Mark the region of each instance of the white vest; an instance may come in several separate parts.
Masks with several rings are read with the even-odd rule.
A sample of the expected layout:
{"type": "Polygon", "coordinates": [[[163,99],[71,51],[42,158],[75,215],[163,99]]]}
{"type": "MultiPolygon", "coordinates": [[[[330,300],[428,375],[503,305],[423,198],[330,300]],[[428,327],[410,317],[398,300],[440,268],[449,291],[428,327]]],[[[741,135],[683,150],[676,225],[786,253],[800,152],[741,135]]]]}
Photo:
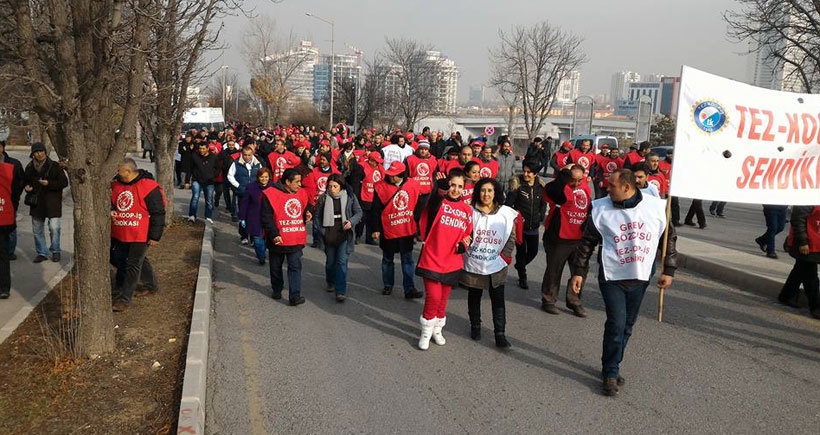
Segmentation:
{"type": "Polygon", "coordinates": [[[384,156],[384,160],[383,165],[384,169],[388,169],[391,163],[395,161],[399,161],[404,163],[407,158],[414,153],[413,149],[409,144],[404,146],[403,148],[395,144],[392,144],[387,146],[382,149],[384,156]]]}
{"type": "Polygon", "coordinates": [[[615,208],[609,196],[593,201],[592,220],[602,237],[603,245],[600,252],[604,276],[607,281],[628,280],[632,279],[646,281],[650,279],[660,239],[667,224],[665,209],[667,201],[645,194],[642,200],[636,207],[627,209],[615,208]]]}
{"type": "Polygon", "coordinates": [[[473,241],[464,256],[464,270],[475,274],[486,275],[498,272],[507,267],[507,263],[500,255],[513,230],[518,212],[507,206],[503,206],[494,214],[486,215],[477,210],[473,209],[473,241]]]}
{"type": "Polygon", "coordinates": [[[648,195],[655,196],[653,197],[660,198],[660,195],[658,189],[655,185],[651,183],[647,183],[647,187],[640,189],[642,191],[644,198],[648,195]]]}

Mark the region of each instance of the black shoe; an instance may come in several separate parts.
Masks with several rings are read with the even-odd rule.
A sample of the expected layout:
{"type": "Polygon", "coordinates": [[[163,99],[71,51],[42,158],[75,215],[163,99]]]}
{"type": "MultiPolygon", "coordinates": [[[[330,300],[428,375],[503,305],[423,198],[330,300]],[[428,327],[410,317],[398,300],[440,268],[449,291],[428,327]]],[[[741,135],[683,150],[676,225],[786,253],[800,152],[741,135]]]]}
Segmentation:
{"type": "Polygon", "coordinates": [[[3,290],[5,291],[0,291],[0,299],[7,299],[10,297],[10,293],[9,290],[3,290]]]}
{"type": "Polygon", "coordinates": [[[780,295],[778,297],[778,301],[780,304],[788,306],[794,308],[799,308],[801,307],[796,298],[792,299],[788,299],[780,295]]]}
{"type": "Polygon", "coordinates": [[[623,376],[618,375],[616,379],[616,382],[618,386],[623,386],[625,383],[625,378],[621,377],[623,376]]]}
{"type": "Polygon", "coordinates": [[[392,293],[392,286],[386,286],[383,288],[382,295],[391,295],[392,293]]]}
{"type": "Polygon", "coordinates": [[[815,308],[817,309],[810,310],[810,316],[814,318],[820,320],[820,308],[815,308]]]}
{"type": "Polygon", "coordinates": [[[266,263],[266,259],[264,258],[260,258],[259,257],[258,262],[261,265],[265,265],[266,263]]]}
{"type": "Polygon", "coordinates": [[[412,288],[408,290],[410,291],[405,291],[405,296],[404,294],[405,299],[416,299],[421,298],[424,296],[422,291],[420,291],[414,288],[412,288]]]}
{"type": "Polygon", "coordinates": [[[340,303],[345,301],[346,299],[346,295],[344,294],[339,294],[337,293],[335,297],[336,301],[340,303]]]}
{"type": "Polygon", "coordinates": [[[724,218],[725,220],[726,216],[723,214],[718,214],[717,217],[720,218],[724,218]]]}
{"type": "Polygon", "coordinates": [[[682,225],[679,221],[676,221],[672,222],[672,224],[674,227],[681,227],[682,225]]]}
{"type": "Polygon", "coordinates": [[[696,226],[694,222],[690,222],[686,221],[685,220],[684,225],[691,226],[696,226]]]}
{"type": "Polygon", "coordinates": [[[528,281],[525,279],[519,279],[519,283],[518,284],[520,288],[524,289],[528,289],[528,281]]]}
{"type": "Polygon", "coordinates": [[[331,285],[327,285],[326,291],[329,292],[334,292],[336,288],[335,285],[329,284],[331,285]]]}
{"type": "Polygon", "coordinates": [[[544,311],[550,314],[556,315],[560,314],[560,312],[554,304],[550,304],[542,301],[541,308],[544,311]]]}
{"type": "Polygon", "coordinates": [[[586,311],[585,310],[582,306],[578,305],[572,305],[568,304],[567,307],[569,309],[574,313],[574,315],[580,318],[584,318],[587,317],[586,311]]]}
{"type": "Polygon", "coordinates": [[[34,258],[33,262],[36,263],[40,263],[44,261],[48,260],[48,257],[42,255],[38,255],[34,258]]]}
{"type": "Polygon", "coordinates": [[[603,381],[603,394],[610,397],[618,395],[619,390],[616,378],[605,378],[603,381]]]}
{"type": "Polygon", "coordinates": [[[9,261],[13,261],[17,259],[17,256],[14,254],[10,254],[9,257],[9,261]]]}
{"type": "Polygon", "coordinates": [[[507,340],[504,334],[496,334],[495,337],[495,341],[496,347],[503,348],[509,348],[511,347],[511,343],[507,340]]]}
{"type": "Polygon", "coordinates": [[[300,295],[295,297],[289,301],[290,306],[296,306],[305,303],[306,299],[302,296],[300,295]]]}
{"type": "Polygon", "coordinates": [[[703,223],[705,224],[701,224],[699,227],[700,229],[704,229],[707,228],[707,224],[703,223]]]}
{"type": "Polygon", "coordinates": [[[774,259],[777,259],[778,257],[778,256],[775,252],[771,252],[766,254],[766,257],[774,259]]]}
{"type": "Polygon", "coordinates": [[[714,209],[710,209],[709,211],[710,215],[715,216],[716,216],[716,213],[714,209]]]}
{"type": "Polygon", "coordinates": [[[61,258],[61,254],[59,253],[54,253],[53,255],[52,253],[51,261],[54,262],[60,262],[61,258]]]}
{"type": "Polygon", "coordinates": [[[755,242],[759,247],[761,251],[766,252],[766,244],[763,242],[761,237],[759,237],[755,239],[755,242]]]}
{"type": "Polygon", "coordinates": [[[470,336],[472,340],[480,340],[481,336],[481,330],[480,326],[471,326],[470,331],[470,336]]]}
{"type": "Polygon", "coordinates": [[[282,298],[282,292],[280,291],[274,291],[272,294],[272,299],[277,300],[283,299],[282,298]]]}

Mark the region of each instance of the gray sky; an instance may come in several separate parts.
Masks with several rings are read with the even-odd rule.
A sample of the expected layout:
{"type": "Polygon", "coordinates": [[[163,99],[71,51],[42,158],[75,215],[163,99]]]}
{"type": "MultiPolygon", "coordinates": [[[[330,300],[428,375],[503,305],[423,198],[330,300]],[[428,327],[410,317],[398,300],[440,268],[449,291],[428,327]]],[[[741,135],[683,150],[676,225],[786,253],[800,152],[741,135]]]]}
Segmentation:
{"type": "MultiPolygon", "coordinates": [[[[264,0],[247,0],[246,4],[255,8],[256,12],[274,17],[283,36],[292,30],[297,37],[311,40],[324,53],[330,53],[330,26],[304,14],[309,12],[335,22],[336,52],[353,53],[345,46],[352,45],[364,50],[367,58],[383,47],[385,36],[403,36],[430,43],[457,64],[460,72],[458,88],[459,101],[466,100],[469,87],[484,84],[489,76],[488,49],[498,44],[497,30],[515,25],[529,25],[545,19],[585,38],[583,49],[591,60],[581,68],[581,94],[609,93],[611,75],[616,71],[629,70],[644,74],[679,75],[681,65],[686,64],[709,72],[744,81],[747,74],[747,57],[742,54],[746,47],[729,41],[722,15],[725,10],[738,7],[734,0],[578,0],[572,1],[494,0],[284,0],[280,3],[264,0]]],[[[225,63],[237,67],[242,83],[247,83],[246,63],[240,54],[241,36],[248,19],[242,16],[227,18],[224,39],[231,47],[224,55],[225,63]]]]}

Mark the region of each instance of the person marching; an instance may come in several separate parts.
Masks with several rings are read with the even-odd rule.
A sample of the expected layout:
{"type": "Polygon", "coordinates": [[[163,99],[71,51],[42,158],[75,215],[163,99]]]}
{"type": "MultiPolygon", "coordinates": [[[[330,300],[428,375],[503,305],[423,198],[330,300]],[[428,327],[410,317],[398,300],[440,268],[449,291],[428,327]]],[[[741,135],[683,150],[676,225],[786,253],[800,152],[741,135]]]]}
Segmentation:
{"type": "Polygon", "coordinates": [[[302,304],[306,301],[301,292],[302,251],[306,243],[307,235],[305,223],[313,218],[309,208],[308,192],[301,188],[301,176],[295,168],[289,168],[283,172],[279,183],[275,183],[271,188],[264,190],[261,203],[261,222],[270,256],[269,267],[273,299],[279,300],[284,286],[283,263],[287,260],[289,292],[289,303],[292,307],[302,304]]]}
{"type": "Polygon", "coordinates": [[[115,286],[112,296],[112,308],[114,312],[122,312],[127,310],[139,281],[143,282],[146,294],[154,293],[159,289],[151,264],[146,256],[149,247],[157,244],[161,238],[165,225],[165,197],[161,188],[148,171],[138,169],[135,161],[131,158],[124,158],[117,167],[117,175],[111,183],[111,240],[110,263],[117,268],[115,286]]]}
{"type": "Polygon", "coordinates": [[[317,228],[323,241],[326,258],[325,268],[327,288],[328,293],[335,291],[336,302],[342,302],[346,299],[347,285],[348,257],[353,252],[355,243],[355,235],[354,228],[362,218],[363,214],[361,207],[352,189],[345,182],[342,176],[338,174],[331,174],[328,179],[326,192],[319,197],[313,224],[317,228]]]}
{"type": "Polygon", "coordinates": [[[480,167],[478,162],[474,161],[470,161],[465,164],[463,171],[465,178],[465,183],[463,191],[463,200],[466,204],[470,205],[473,197],[474,187],[481,177],[480,176],[480,167]]]}
{"type": "MultiPolygon", "coordinates": [[[[545,189],[544,202],[548,203],[550,211],[544,223],[545,229],[543,239],[543,243],[546,254],[546,266],[543,277],[541,290],[542,296],[542,310],[550,314],[558,315],[560,311],[555,307],[565,264],[579,243],[582,235],[582,225],[589,211],[592,199],[592,193],[585,179],[583,167],[574,163],[569,169],[562,169],[557,180],[547,184],[545,189]]],[[[568,282],[565,298],[566,306],[578,317],[586,317],[586,313],[581,304],[581,291],[576,292],[571,289],[568,282]]]]}
{"type": "Polygon", "coordinates": [[[457,284],[464,264],[462,255],[471,244],[473,227],[471,207],[462,200],[465,176],[459,169],[452,169],[446,180],[446,193],[438,189],[435,195],[431,196],[420,220],[420,235],[423,245],[415,273],[423,278],[426,294],[422,316],[420,317],[421,333],[418,348],[427,351],[431,337],[437,345],[445,345],[446,341],[441,332],[446,323],[446,307],[453,285],[457,284]]]}
{"type": "Polygon", "coordinates": [[[651,196],[645,196],[636,188],[634,175],[629,169],[619,169],[612,173],[609,182],[609,196],[593,201],[592,209],[585,219],[582,238],[576,249],[570,257],[571,287],[576,293],[580,292],[589,268],[589,261],[596,247],[600,245],[598,283],[604,302],[607,318],[604,326],[602,360],[603,394],[614,397],[625,382],[618,370],[639,312],[642,300],[654,270],[657,252],[666,239],[666,251],[662,273],[656,285],[662,290],[671,285],[676,268],[676,235],[673,226],[668,225],[665,212],[665,201],[651,196]],[[663,231],[669,231],[668,237],[664,240],[663,231]]]}
{"type": "Polygon", "coordinates": [[[785,246],[790,255],[795,259],[795,264],[781,290],[778,299],[782,304],[793,307],[798,307],[797,302],[799,288],[801,283],[808,299],[810,314],[814,319],[820,319],[820,279],[818,275],[818,263],[820,263],[820,206],[794,206],[791,215],[791,226],[785,246]]]}
{"type": "Polygon", "coordinates": [[[491,178],[496,179],[498,176],[500,167],[499,163],[493,155],[493,147],[488,144],[484,144],[476,160],[479,165],[479,178],[491,178]]]}
{"type": "Polygon", "coordinates": [[[0,141],[2,148],[0,152],[0,299],[8,299],[10,295],[11,284],[10,261],[14,253],[14,248],[10,247],[10,239],[16,228],[16,211],[19,205],[19,200],[23,188],[24,178],[20,162],[10,158],[5,152],[5,141],[0,141]]]}
{"type": "Polygon", "coordinates": [[[374,245],[378,243],[372,238],[371,218],[372,206],[375,190],[375,185],[384,178],[382,163],[383,159],[378,151],[371,151],[367,156],[366,163],[362,165],[364,172],[364,178],[362,183],[360,196],[361,200],[361,204],[364,214],[363,224],[364,228],[365,243],[369,245],[374,245]]]}
{"type": "Polygon", "coordinates": [[[415,218],[418,223],[421,213],[426,204],[432,190],[435,178],[434,178],[437,165],[436,158],[431,155],[430,150],[430,145],[427,140],[423,139],[418,142],[418,147],[415,153],[406,158],[406,164],[409,178],[415,180],[420,185],[420,194],[417,206],[415,212],[415,218]]]}
{"type": "Polygon", "coordinates": [[[404,295],[406,299],[422,298],[423,293],[414,288],[413,277],[414,266],[413,255],[414,240],[418,227],[413,217],[420,193],[420,188],[417,182],[406,177],[406,167],[402,162],[394,161],[384,172],[386,179],[376,184],[371,213],[370,225],[373,239],[379,242],[382,253],[381,267],[383,283],[382,295],[392,295],[394,281],[394,256],[398,253],[400,257],[403,280],[404,295]]]}
{"type": "Polygon", "coordinates": [[[254,248],[255,254],[260,265],[264,265],[266,260],[266,247],[262,229],[261,218],[261,205],[263,192],[270,187],[271,171],[267,168],[259,168],[254,175],[255,182],[248,182],[242,193],[239,205],[239,229],[241,238],[240,243],[245,244],[251,244],[254,248]]]}
{"type": "Polygon", "coordinates": [[[468,312],[470,323],[470,335],[473,340],[480,340],[481,322],[480,304],[483,291],[488,290],[491,302],[496,347],[508,349],[511,345],[505,335],[506,315],[504,293],[508,266],[512,260],[512,253],[523,227],[523,221],[519,212],[503,204],[504,198],[501,184],[497,180],[483,177],[476,185],[472,202],[472,220],[473,224],[472,241],[464,256],[464,270],[460,279],[460,284],[468,289],[468,312]]]}
{"type": "Polygon", "coordinates": [[[519,288],[528,289],[528,279],[526,267],[538,254],[539,231],[546,212],[546,202],[542,200],[544,193],[544,186],[540,183],[538,175],[541,168],[540,162],[536,160],[525,160],[522,165],[522,172],[506,200],[506,205],[518,211],[523,219],[523,229],[517,238],[521,242],[516,244],[515,264],[514,266],[518,273],[519,288]]]}

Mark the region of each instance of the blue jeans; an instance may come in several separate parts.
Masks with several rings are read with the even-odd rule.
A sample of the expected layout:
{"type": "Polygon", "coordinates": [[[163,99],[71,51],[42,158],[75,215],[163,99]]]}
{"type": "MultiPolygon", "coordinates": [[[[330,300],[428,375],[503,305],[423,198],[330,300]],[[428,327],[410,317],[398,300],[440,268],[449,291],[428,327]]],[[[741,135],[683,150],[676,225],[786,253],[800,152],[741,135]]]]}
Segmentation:
{"type": "Polygon", "coordinates": [[[302,248],[294,252],[286,254],[271,251],[269,254],[270,259],[269,266],[271,286],[274,293],[281,293],[284,286],[283,264],[287,259],[287,269],[289,289],[289,299],[293,300],[301,294],[301,273],[302,265],[301,261],[302,253],[302,248]]]}
{"type": "Polygon", "coordinates": [[[264,238],[260,236],[253,236],[252,241],[256,256],[259,259],[266,259],[266,247],[264,238]]]}
{"type": "Polygon", "coordinates": [[[619,366],[622,360],[627,343],[632,333],[632,329],[637,319],[642,300],[650,281],[633,281],[626,283],[622,281],[605,281],[599,279],[599,287],[604,301],[607,316],[606,320],[603,340],[602,363],[602,377],[607,378],[616,378],[619,374],[619,366]]]}
{"type": "MultiPolygon", "coordinates": [[[[400,253],[401,266],[403,278],[403,286],[405,293],[414,290],[414,283],[413,279],[414,269],[413,250],[400,253]]],[[[394,252],[389,255],[383,251],[383,254],[381,264],[383,283],[384,287],[393,287],[395,279],[394,278],[394,252]]]]}
{"type": "Polygon", "coordinates": [[[232,218],[236,218],[238,215],[238,203],[241,199],[237,193],[236,189],[231,185],[225,187],[227,190],[226,196],[230,194],[230,211],[232,218]]]}
{"type": "Polygon", "coordinates": [[[60,243],[61,225],[61,217],[47,218],[39,218],[32,216],[32,230],[34,237],[36,254],[41,256],[48,257],[52,254],[59,254],[61,251],[60,243]],[[46,249],[45,230],[46,220],[48,220],[48,225],[50,236],[50,248],[46,249]]]}
{"type": "Polygon", "coordinates": [[[346,294],[347,285],[346,280],[348,269],[348,254],[347,249],[349,241],[346,240],[335,246],[330,246],[325,243],[326,262],[325,267],[327,285],[335,285],[335,292],[338,294],[346,294]]]}
{"type": "Polygon", "coordinates": [[[205,196],[205,203],[206,207],[205,214],[205,218],[212,218],[214,209],[215,191],[215,186],[211,184],[203,186],[196,181],[193,181],[191,187],[192,195],[188,215],[196,217],[198,209],[200,195],[204,186],[205,196]]]}
{"type": "Polygon", "coordinates": [[[769,254],[774,253],[776,248],[775,243],[775,236],[784,230],[786,221],[787,211],[785,208],[764,208],[763,211],[767,228],[766,232],[762,237],[762,239],[766,245],[767,251],[769,254]]]}

